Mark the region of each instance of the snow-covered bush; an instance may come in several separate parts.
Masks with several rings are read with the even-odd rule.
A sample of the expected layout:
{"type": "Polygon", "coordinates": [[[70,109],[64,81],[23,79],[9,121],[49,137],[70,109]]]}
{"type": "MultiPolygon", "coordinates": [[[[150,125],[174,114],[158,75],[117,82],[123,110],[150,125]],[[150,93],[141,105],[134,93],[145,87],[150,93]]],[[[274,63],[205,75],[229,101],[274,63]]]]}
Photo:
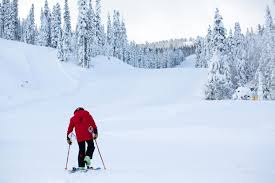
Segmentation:
{"type": "Polygon", "coordinates": [[[239,89],[238,87],[233,95],[233,99],[236,100],[250,100],[253,94],[250,88],[248,87],[239,87],[239,89]]]}

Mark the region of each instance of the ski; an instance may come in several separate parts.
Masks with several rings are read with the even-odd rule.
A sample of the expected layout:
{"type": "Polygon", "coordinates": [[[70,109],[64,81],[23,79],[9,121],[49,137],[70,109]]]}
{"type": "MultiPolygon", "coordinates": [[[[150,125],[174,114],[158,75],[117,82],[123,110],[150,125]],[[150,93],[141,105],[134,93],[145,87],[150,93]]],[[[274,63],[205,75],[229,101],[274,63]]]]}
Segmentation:
{"type": "Polygon", "coordinates": [[[89,167],[85,169],[82,169],[74,167],[70,170],[67,171],[70,173],[74,173],[78,172],[85,173],[91,170],[94,171],[101,170],[101,168],[99,167],[93,168],[95,167],[89,167]]]}
{"type": "Polygon", "coordinates": [[[99,167],[93,168],[95,167],[90,167],[86,169],[89,170],[101,170],[101,168],[99,167]]]}
{"type": "Polygon", "coordinates": [[[83,172],[84,173],[88,171],[88,169],[82,169],[74,167],[70,170],[67,171],[70,173],[83,172]]]}

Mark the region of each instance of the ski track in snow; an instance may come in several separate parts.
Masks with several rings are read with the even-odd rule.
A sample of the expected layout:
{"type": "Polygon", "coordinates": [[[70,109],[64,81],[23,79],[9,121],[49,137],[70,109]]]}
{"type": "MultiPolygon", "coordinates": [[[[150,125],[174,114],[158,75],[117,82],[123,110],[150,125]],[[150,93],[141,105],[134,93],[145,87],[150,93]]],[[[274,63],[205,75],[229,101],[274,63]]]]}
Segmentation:
{"type": "MultiPolygon", "coordinates": [[[[55,50],[48,48],[38,47],[0,39],[0,80],[1,84],[0,93],[0,113],[1,117],[0,142],[1,149],[0,154],[0,183],[81,183],[90,182],[103,183],[107,182],[132,183],[168,183],[273,183],[275,179],[275,138],[274,115],[275,103],[271,101],[203,101],[203,89],[207,74],[206,69],[194,69],[194,56],[189,56],[182,65],[173,69],[153,70],[137,69],[127,65],[116,59],[99,56],[93,60],[93,67],[88,70],[79,67],[72,63],[61,63],[57,62],[55,50]],[[99,129],[99,137],[98,142],[108,170],[69,174],[64,170],[67,152],[66,135],[67,126],[74,109],[79,106],[86,108],[93,114],[99,129]],[[25,80],[30,82],[23,87],[19,87],[25,80]]],[[[74,139],[70,154],[69,167],[77,166],[78,145],[74,139]]],[[[102,166],[98,153],[95,151],[93,162],[95,167],[102,166]]]]}

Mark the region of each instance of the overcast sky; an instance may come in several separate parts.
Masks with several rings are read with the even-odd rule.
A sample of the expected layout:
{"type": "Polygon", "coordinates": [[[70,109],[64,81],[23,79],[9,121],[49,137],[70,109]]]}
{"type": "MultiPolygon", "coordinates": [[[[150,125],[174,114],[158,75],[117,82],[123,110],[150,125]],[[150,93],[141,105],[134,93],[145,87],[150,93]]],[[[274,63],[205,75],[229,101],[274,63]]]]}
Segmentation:
{"type": "MultiPolygon", "coordinates": [[[[193,37],[206,34],[209,23],[212,25],[215,9],[215,8],[219,8],[224,19],[224,23],[227,28],[233,27],[236,21],[240,22],[243,30],[245,33],[247,27],[255,27],[259,23],[263,24],[266,6],[268,5],[272,8],[272,13],[275,14],[275,9],[272,0],[102,0],[102,17],[105,24],[108,11],[113,12],[114,9],[119,10],[125,19],[129,39],[134,40],[139,43],[156,41],[173,38],[193,37]]],[[[19,13],[21,17],[26,17],[29,11],[31,4],[35,3],[35,15],[38,23],[40,15],[41,6],[43,6],[45,0],[19,0],[19,13]]],[[[72,19],[72,24],[75,25],[77,17],[77,0],[69,0],[72,19]]],[[[48,0],[51,9],[54,4],[58,2],[63,6],[64,0],[48,0]]]]}

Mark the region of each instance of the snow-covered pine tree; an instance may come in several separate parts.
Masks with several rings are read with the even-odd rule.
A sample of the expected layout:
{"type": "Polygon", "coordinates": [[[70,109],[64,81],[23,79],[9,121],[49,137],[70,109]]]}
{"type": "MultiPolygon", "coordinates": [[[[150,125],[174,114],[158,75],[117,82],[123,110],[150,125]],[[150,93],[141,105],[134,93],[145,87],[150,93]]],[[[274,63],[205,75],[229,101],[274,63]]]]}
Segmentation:
{"type": "Polygon", "coordinates": [[[57,56],[60,62],[61,60],[61,62],[65,61],[64,56],[63,41],[62,35],[62,31],[60,28],[58,38],[57,52],[57,56]]]}
{"type": "Polygon", "coordinates": [[[129,58],[128,47],[128,43],[127,32],[124,20],[122,18],[121,25],[121,30],[120,28],[121,34],[120,32],[121,36],[122,48],[123,61],[124,61],[128,60],[127,62],[128,64],[129,60],[128,56],[129,58]]]}
{"type": "Polygon", "coordinates": [[[107,56],[113,56],[113,49],[114,45],[113,30],[112,24],[111,20],[110,15],[108,12],[107,28],[107,56]]]}
{"type": "Polygon", "coordinates": [[[68,4],[68,0],[65,0],[64,5],[64,17],[63,15],[64,21],[64,32],[68,32],[71,33],[71,23],[70,12],[68,4]]]}
{"type": "Polygon", "coordinates": [[[260,36],[262,36],[263,35],[264,27],[263,28],[261,24],[258,24],[257,31],[260,36]]]}
{"type": "Polygon", "coordinates": [[[51,45],[53,48],[57,48],[59,37],[59,36],[61,29],[61,9],[59,3],[57,3],[53,8],[51,24],[51,45]]]}
{"type": "MultiPolygon", "coordinates": [[[[275,100],[275,52],[274,54],[275,47],[274,42],[273,43],[273,52],[271,52],[272,56],[271,65],[271,83],[270,81],[271,85],[270,88],[271,99],[274,100],[275,100]]],[[[273,32],[272,30],[273,36],[273,41],[274,41],[275,37],[274,39],[275,35],[274,30],[274,26],[273,22],[269,23],[273,26],[273,32]]],[[[274,0],[274,4],[275,4],[275,0],[274,0]]]]}
{"type": "Polygon", "coordinates": [[[35,26],[34,9],[34,4],[32,4],[32,6],[30,10],[29,14],[27,18],[25,26],[24,41],[25,42],[29,44],[34,44],[35,42],[35,26]]]}
{"type": "Polygon", "coordinates": [[[18,10],[18,0],[13,0],[13,2],[11,6],[12,6],[12,19],[13,29],[13,33],[14,35],[13,40],[19,40],[19,34],[18,36],[19,29],[19,25],[18,10]]]}
{"type": "Polygon", "coordinates": [[[72,50],[71,49],[71,37],[72,39],[71,30],[71,24],[70,13],[68,4],[68,0],[65,0],[64,11],[64,19],[63,30],[62,41],[62,45],[59,46],[62,47],[63,51],[63,61],[67,62],[69,58],[70,54],[72,50]]]}
{"type": "Polygon", "coordinates": [[[42,7],[41,6],[40,16],[40,20],[41,22],[39,23],[42,23],[42,20],[44,15],[44,11],[42,7]]]}
{"type": "Polygon", "coordinates": [[[4,9],[3,11],[4,8],[1,2],[0,5],[0,38],[3,38],[4,30],[4,11],[3,13],[4,9]]]}
{"type": "Polygon", "coordinates": [[[249,80],[249,71],[246,55],[247,57],[245,46],[245,42],[244,35],[242,34],[240,25],[237,21],[235,24],[234,33],[234,48],[233,52],[234,56],[234,62],[236,65],[237,75],[237,82],[238,86],[244,86],[249,80]]]}
{"type": "Polygon", "coordinates": [[[231,77],[229,67],[226,63],[228,62],[227,60],[227,56],[222,54],[223,53],[218,50],[216,50],[210,63],[208,76],[208,80],[206,85],[205,94],[207,100],[218,100],[229,99],[231,98],[233,93],[232,88],[231,77]]]}
{"type": "Polygon", "coordinates": [[[238,82],[236,66],[235,60],[236,62],[235,55],[235,42],[232,31],[230,28],[229,34],[226,40],[227,52],[228,59],[228,63],[230,68],[231,74],[231,79],[233,87],[233,89],[236,89],[238,86],[238,82]]]}
{"type": "Polygon", "coordinates": [[[272,101],[273,100],[275,100],[275,57],[273,54],[273,57],[272,62],[273,60],[272,65],[271,70],[272,68],[271,75],[271,82],[270,86],[271,84],[270,89],[270,93],[272,101]]]}
{"type": "Polygon", "coordinates": [[[130,65],[135,66],[133,67],[137,67],[137,52],[136,45],[134,41],[133,41],[129,43],[131,44],[129,46],[130,54],[130,65]]]}
{"type": "Polygon", "coordinates": [[[16,29],[18,17],[17,0],[15,0],[12,2],[9,1],[11,0],[7,0],[2,2],[5,2],[5,9],[6,7],[4,14],[5,22],[4,26],[5,38],[11,40],[16,40],[16,29]]]}
{"type": "Polygon", "coordinates": [[[210,25],[209,24],[208,32],[206,36],[205,44],[206,48],[205,47],[206,51],[205,54],[205,59],[207,63],[207,68],[213,55],[213,51],[212,40],[212,29],[210,25]]]}
{"type": "Polygon", "coordinates": [[[263,82],[263,76],[261,72],[257,73],[259,74],[258,79],[259,80],[258,83],[258,88],[257,93],[259,100],[264,100],[264,88],[263,84],[264,80],[263,82]]]}
{"type": "Polygon", "coordinates": [[[10,2],[10,0],[3,0],[4,16],[4,36],[2,36],[6,39],[10,40],[14,38],[13,20],[12,17],[12,6],[10,2]]]}
{"type": "Polygon", "coordinates": [[[51,13],[48,5],[48,1],[46,0],[45,1],[44,9],[43,13],[44,11],[43,15],[44,13],[43,17],[44,15],[42,22],[41,20],[41,24],[45,24],[40,26],[44,28],[44,29],[41,30],[45,32],[41,33],[43,34],[47,40],[41,41],[47,43],[42,46],[45,46],[50,47],[51,45],[51,13]]]}
{"type": "Polygon", "coordinates": [[[106,51],[107,47],[107,34],[105,32],[105,28],[103,24],[101,26],[101,32],[100,30],[101,34],[102,45],[101,48],[101,53],[99,54],[104,55],[106,56],[107,54],[107,49],[106,51]]]}
{"type": "Polygon", "coordinates": [[[222,16],[219,14],[219,10],[217,8],[216,10],[214,20],[213,33],[213,37],[212,44],[214,45],[214,49],[215,51],[212,59],[211,60],[209,67],[208,80],[206,85],[205,94],[207,100],[216,100],[229,99],[231,98],[233,93],[232,86],[230,68],[228,63],[228,59],[225,41],[226,37],[225,35],[226,33],[222,20],[223,20],[222,16]]]}
{"type": "Polygon", "coordinates": [[[214,20],[214,25],[212,33],[212,41],[211,45],[214,47],[212,49],[215,53],[217,49],[218,50],[222,52],[224,52],[226,48],[225,45],[226,33],[226,29],[224,27],[223,23],[223,19],[219,12],[219,9],[216,9],[214,20]]]}
{"type": "MultiPolygon", "coordinates": [[[[39,30],[36,24],[35,25],[35,43],[33,44],[38,45],[39,45],[39,30]]],[[[20,26],[21,28],[21,25],[20,26]]]]}
{"type": "Polygon", "coordinates": [[[209,51],[208,48],[207,40],[203,38],[202,41],[202,50],[200,58],[201,58],[200,64],[201,68],[207,68],[208,66],[208,61],[206,60],[207,56],[207,52],[209,51]]]}
{"type": "Polygon", "coordinates": [[[21,22],[20,23],[20,36],[21,34],[20,41],[23,42],[24,42],[24,40],[26,36],[25,37],[25,33],[26,27],[25,29],[26,25],[26,19],[23,18],[21,22]]]}
{"type": "Polygon", "coordinates": [[[249,82],[253,80],[256,82],[256,74],[255,76],[258,67],[259,59],[260,48],[257,47],[257,45],[256,40],[258,35],[254,34],[252,27],[250,31],[248,28],[245,37],[245,45],[246,53],[247,65],[249,73],[248,80],[249,82]]]}
{"type": "Polygon", "coordinates": [[[44,17],[44,12],[43,8],[41,8],[40,15],[40,26],[38,30],[37,45],[44,46],[43,44],[42,37],[42,31],[41,33],[42,29],[42,24],[44,17]]]}
{"type": "Polygon", "coordinates": [[[95,15],[95,20],[96,34],[98,49],[98,53],[96,54],[101,54],[103,53],[104,37],[104,33],[102,29],[101,14],[101,0],[96,0],[95,15]]]}
{"type": "Polygon", "coordinates": [[[114,11],[113,18],[113,27],[114,35],[113,33],[114,37],[114,57],[119,58],[117,59],[122,59],[123,55],[121,38],[121,32],[120,28],[121,30],[120,19],[120,15],[118,11],[114,11]]]}
{"type": "Polygon", "coordinates": [[[260,61],[258,70],[257,71],[258,75],[262,75],[263,77],[261,81],[262,82],[263,94],[263,99],[267,100],[271,98],[270,94],[271,86],[271,85],[272,65],[274,61],[273,62],[274,55],[273,57],[275,47],[274,42],[275,42],[274,33],[274,29],[273,20],[270,11],[269,7],[268,6],[266,10],[266,14],[265,19],[266,17],[265,25],[265,29],[263,30],[263,34],[261,38],[261,45],[262,45],[260,61]]]}
{"type": "Polygon", "coordinates": [[[44,13],[43,12],[42,16],[40,28],[39,35],[39,44],[40,46],[44,46],[48,47],[49,45],[49,26],[48,21],[44,13]]]}
{"type": "Polygon", "coordinates": [[[76,35],[77,33],[77,52],[78,64],[85,68],[89,68],[90,60],[89,56],[88,55],[88,41],[89,37],[88,32],[88,27],[89,23],[88,16],[89,16],[88,9],[89,8],[88,5],[87,0],[78,0],[79,12],[78,17],[76,35]]]}
{"type": "Polygon", "coordinates": [[[92,2],[91,0],[89,1],[88,16],[87,20],[88,22],[87,34],[88,36],[88,57],[90,58],[94,57],[99,54],[98,44],[97,41],[98,41],[96,35],[96,18],[92,4],[92,2]]]}
{"type": "Polygon", "coordinates": [[[196,50],[195,52],[196,56],[196,60],[195,67],[198,68],[202,68],[202,59],[204,59],[200,57],[204,56],[202,54],[204,47],[203,49],[204,44],[203,43],[203,39],[202,37],[198,37],[195,42],[196,50]]]}

